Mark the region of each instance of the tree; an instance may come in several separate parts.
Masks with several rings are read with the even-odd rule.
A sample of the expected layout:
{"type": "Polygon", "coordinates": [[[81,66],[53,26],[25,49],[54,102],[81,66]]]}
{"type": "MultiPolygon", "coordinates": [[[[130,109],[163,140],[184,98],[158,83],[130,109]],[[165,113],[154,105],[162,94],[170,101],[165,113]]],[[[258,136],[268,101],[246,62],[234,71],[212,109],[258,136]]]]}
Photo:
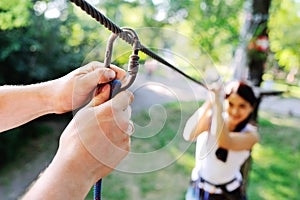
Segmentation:
{"type": "Polygon", "coordinates": [[[271,0],[263,0],[265,1],[257,0],[253,0],[252,7],[252,13],[251,26],[256,28],[253,37],[250,42],[248,46],[248,56],[249,78],[252,83],[256,86],[260,86],[262,79],[268,54],[269,48],[268,29],[267,24],[269,17],[269,11],[271,0]]]}
{"type": "Polygon", "coordinates": [[[8,0],[1,0],[0,3],[0,30],[10,30],[14,28],[18,28],[23,27],[28,25],[28,23],[30,16],[30,8],[32,5],[31,1],[8,0]]]}
{"type": "MultiPolygon", "coordinates": [[[[285,1],[273,0],[263,1],[251,0],[252,4],[251,15],[252,17],[248,23],[246,18],[245,24],[249,23],[251,25],[247,27],[247,33],[243,35],[244,45],[243,51],[247,52],[246,63],[248,70],[248,74],[245,69],[241,69],[243,66],[236,70],[237,77],[241,79],[245,79],[245,75],[255,86],[260,86],[262,81],[263,76],[267,68],[277,68],[278,65],[287,72],[292,71],[297,73],[300,67],[300,60],[298,52],[300,41],[297,36],[299,32],[300,19],[298,11],[300,7],[300,3],[297,1],[285,1]],[[251,35],[251,39],[247,40],[247,35],[251,35]]],[[[241,55],[239,51],[237,57],[241,55]]]]}
{"type": "Polygon", "coordinates": [[[13,22],[13,19],[17,19],[24,10],[19,10],[21,13],[15,12],[15,4],[7,4],[5,13],[11,21],[0,20],[0,47],[0,62],[1,66],[0,71],[0,84],[28,84],[52,79],[63,75],[75,68],[81,66],[85,56],[95,44],[102,41],[99,37],[99,33],[95,27],[96,23],[92,24],[80,19],[73,11],[73,7],[62,6],[59,17],[53,18],[46,17],[47,7],[51,7],[45,2],[37,2],[33,4],[30,0],[22,1],[23,5],[27,5],[26,16],[28,16],[22,26],[13,22]],[[89,34],[85,34],[83,29],[92,30],[89,34]],[[8,27],[5,23],[11,23],[17,25],[8,27]]]}
{"type": "Polygon", "coordinates": [[[300,55],[299,57],[300,38],[296,36],[298,36],[300,32],[299,25],[300,27],[300,16],[299,12],[300,8],[300,2],[296,0],[286,1],[272,0],[272,5],[270,9],[270,19],[268,25],[270,32],[269,31],[270,45],[270,49],[274,54],[274,56],[280,67],[282,69],[287,72],[294,71],[297,73],[300,69],[300,55]]]}

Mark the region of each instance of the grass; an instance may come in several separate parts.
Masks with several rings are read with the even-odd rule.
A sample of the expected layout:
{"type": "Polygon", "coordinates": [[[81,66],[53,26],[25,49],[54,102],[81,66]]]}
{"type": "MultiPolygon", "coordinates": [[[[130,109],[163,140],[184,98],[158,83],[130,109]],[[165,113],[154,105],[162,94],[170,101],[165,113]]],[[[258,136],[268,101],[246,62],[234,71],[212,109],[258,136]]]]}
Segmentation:
{"type": "MultiPolygon", "coordinates": [[[[141,112],[133,117],[136,127],[135,137],[132,138],[132,143],[131,152],[138,153],[159,152],[157,156],[143,163],[145,167],[145,173],[141,172],[135,173],[128,173],[119,171],[115,171],[107,177],[103,178],[103,199],[129,199],[133,200],[138,199],[184,199],[185,191],[189,181],[190,173],[194,165],[194,157],[195,145],[182,140],[182,132],[186,120],[195,108],[199,106],[197,103],[182,103],[180,104],[169,104],[164,107],[154,107],[149,113],[145,111],[141,112]],[[155,162],[162,163],[157,170],[150,170],[149,166],[155,162]],[[157,131],[156,135],[147,135],[146,131],[157,131]]],[[[93,199],[92,190],[86,199],[93,199]]]]}
{"type": "MultiPolygon", "coordinates": [[[[300,89],[299,85],[297,85],[287,84],[285,81],[281,80],[277,80],[275,81],[274,82],[272,88],[273,89],[280,91],[283,91],[285,97],[294,98],[300,98],[300,89]]],[[[264,83],[262,83],[262,86],[264,86],[264,83]]]]}
{"type": "Polygon", "coordinates": [[[283,116],[275,116],[269,113],[261,113],[260,126],[261,140],[260,144],[256,145],[253,151],[253,156],[254,162],[252,166],[252,170],[250,176],[250,180],[249,195],[250,199],[285,199],[294,200],[299,199],[298,192],[300,189],[300,172],[299,168],[300,152],[300,134],[298,123],[299,119],[294,119],[283,116]]]}
{"type": "MultiPolygon", "coordinates": [[[[150,169],[153,164],[166,161],[171,158],[171,162],[166,163],[157,169],[138,173],[116,170],[108,176],[103,179],[103,199],[116,200],[122,199],[137,200],[171,199],[176,200],[183,200],[189,183],[190,175],[192,169],[194,165],[194,158],[195,144],[184,142],[181,135],[185,122],[199,105],[196,103],[190,102],[181,104],[172,103],[159,107],[155,107],[148,112],[143,111],[132,117],[136,127],[136,131],[132,139],[132,153],[144,153],[157,151],[160,153],[156,157],[142,162],[132,164],[141,164],[141,168],[150,169]],[[148,134],[156,130],[157,134],[148,134]]],[[[249,200],[295,200],[299,199],[298,194],[300,190],[300,170],[298,166],[300,158],[300,137],[299,118],[292,118],[288,116],[282,116],[271,113],[261,111],[259,114],[259,130],[261,137],[261,142],[254,147],[252,153],[253,158],[252,169],[250,173],[248,192],[249,200]]],[[[9,179],[5,178],[9,172],[7,170],[1,170],[0,175],[2,181],[2,185],[9,185],[9,179]]],[[[44,137],[45,141],[39,140],[38,144],[49,144],[49,137],[44,137]]],[[[43,152],[46,145],[39,145],[38,151],[43,152]]],[[[86,199],[89,200],[93,199],[92,189],[86,199]]],[[[37,151],[36,147],[25,154],[32,155],[32,151],[37,151]]],[[[57,142],[57,135],[55,138],[50,140],[57,142]]],[[[18,165],[23,162],[17,161],[18,165]]]]}
{"type": "MultiPolygon", "coordinates": [[[[300,171],[298,166],[300,158],[300,129],[295,123],[300,120],[284,116],[277,116],[271,113],[260,112],[259,122],[260,126],[261,142],[254,147],[252,153],[253,158],[252,169],[250,173],[250,181],[248,189],[248,195],[250,200],[278,200],[285,199],[294,200],[299,199],[298,194],[300,190],[300,171]]],[[[194,165],[194,157],[195,145],[190,143],[182,155],[180,147],[184,142],[182,138],[175,141],[174,148],[169,148],[161,153],[166,154],[173,155],[175,159],[173,163],[160,169],[145,173],[138,174],[115,171],[107,177],[103,178],[103,198],[112,200],[117,199],[128,199],[132,200],[139,199],[149,200],[160,199],[164,199],[183,200],[188,186],[191,171],[194,165]]],[[[146,139],[138,138],[133,138],[132,143],[132,151],[145,153],[146,152],[158,150],[167,145],[179,135],[181,136],[182,129],[187,118],[192,114],[195,109],[191,103],[183,103],[179,104],[169,104],[164,106],[167,118],[161,131],[156,135],[146,139]]],[[[148,112],[144,111],[133,117],[135,123],[144,126],[150,123],[151,119],[148,112]]],[[[145,166],[150,165],[154,162],[160,162],[160,156],[155,160],[150,160],[144,163],[145,166]]],[[[92,193],[90,193],[87,199],[92,199],[92,193]]],[[[136,132],[135,134],[139,135],[143,133],[136,132]]]]}

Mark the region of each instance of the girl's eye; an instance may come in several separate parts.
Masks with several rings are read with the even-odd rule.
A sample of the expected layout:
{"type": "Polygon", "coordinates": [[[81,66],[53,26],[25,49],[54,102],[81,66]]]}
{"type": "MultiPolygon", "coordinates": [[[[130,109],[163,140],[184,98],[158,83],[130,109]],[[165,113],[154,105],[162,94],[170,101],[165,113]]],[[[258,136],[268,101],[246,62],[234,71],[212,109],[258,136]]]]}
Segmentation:
{"type": "Polygon", "coordinates": [[[248,103],[242,103],[241,105],[240,103],[240,108],[243,109],[247,109],[251,107],[252,106],[248,103]]]}
{"type": "Polygon", "coordinates": [[[245,104],[241,104],[240,107],[241,108],[243,109],[247,107],[246,106],[245,104]]]}

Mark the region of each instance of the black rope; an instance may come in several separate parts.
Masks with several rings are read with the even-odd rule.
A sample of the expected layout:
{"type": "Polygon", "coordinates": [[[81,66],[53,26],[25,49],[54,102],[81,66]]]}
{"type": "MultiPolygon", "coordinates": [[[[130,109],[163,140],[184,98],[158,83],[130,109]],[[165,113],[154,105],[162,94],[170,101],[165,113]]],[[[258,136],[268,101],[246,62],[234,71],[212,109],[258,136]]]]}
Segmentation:
{"type": "MultiPolygon", "coordinates": [[[[126,42],[131,45],[133,45],[133,39],[125,32],[118,26],[94,7],[84,0],[69,0],[78,6],[97,21],[106,27],[107,29],[116,34],[122,39],[126,42]]],[[[141,51],[152,58],[174,70],[183,76],[204,87],[207,88],[205,84],[184,73],[184,72],[180,70],[176,67],[152,51],[141,44],[139,50],[141,51]]]]}
{"type": "Polygon", "coordinates": [[[185,77],[202,86],[206,88],[207,88],[207,86],[201,82],[186,74],[180,70],[176,67],[171,64],[164,59],[158,55],[154,53],[150,50],[145,47],[143,48],[142,48],[139,50],[143,52],[147,55],[151,57],[161,63],[169,67],[185,77]]]}
{"type": "Polygon", "coordinates": [[[69,0],[74,3],[78,6],[84,11],[95,19],[103,25],[108,29],[113,32],[113,33],[118,34],[122,32],[122,29],[115,24],[108,18],[101,13],[95,8],[91,5],[90,4],[83,0],[69,0]]]}

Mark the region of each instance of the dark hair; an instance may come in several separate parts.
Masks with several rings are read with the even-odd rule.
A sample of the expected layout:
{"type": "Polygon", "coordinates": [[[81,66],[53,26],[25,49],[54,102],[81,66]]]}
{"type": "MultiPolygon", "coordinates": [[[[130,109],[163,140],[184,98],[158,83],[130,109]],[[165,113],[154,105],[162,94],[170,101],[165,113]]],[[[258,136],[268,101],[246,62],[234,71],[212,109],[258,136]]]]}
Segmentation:
{"type": "MultiPolygon", "coordinates": [[[[227,99],[231,94],[235,93],[237,94],[248,102],[249,102],[252,107],[255,107],[257,100],[256,96],[255,96],[254,92],[250,86],[245,83],[241,81],[237,82],[234,82],[230,83],[226,89],[225,99],[227,99]]],[[[250,121],[252,113],[250,113],[248,117],[237,125],[234,131],[238,132],[242,130],[247,124],[250,121]]]]}

